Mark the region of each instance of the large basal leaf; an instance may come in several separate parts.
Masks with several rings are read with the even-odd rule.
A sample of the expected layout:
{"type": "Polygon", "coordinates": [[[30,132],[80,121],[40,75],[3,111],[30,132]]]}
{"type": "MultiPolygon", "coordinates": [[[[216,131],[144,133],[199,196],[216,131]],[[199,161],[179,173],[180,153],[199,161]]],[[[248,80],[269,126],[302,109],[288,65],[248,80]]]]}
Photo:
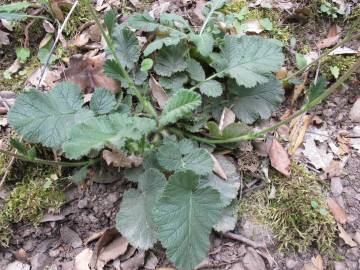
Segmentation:
{"type": "Polygon", "coordinates": [[[246,134],[251,131],[250,127],[245,124],[241,122],[238,122],[232,123],[228,125],[221,131],[219,128],[218,124],[212,121],[211,121],[207,123],[207,126],[209,131],[210,137],[220,139],[228,139],[238,137],[243,135],[246,134]]]}
{"type": "Polygon", "coordinates": [[[213,60],[212,64],[218,72],[222,72],[235,79],[238,85],[249,87],[253,87],[257,84],[264,83],[268,81],[269,74],[278,70],[282,66],[284,58],[281,47],[274,43],[263,38],[254,36],[248,36],[236,37],[227,35],[224,39],[224,44],[221,49],[221,53],[219,54],[214,53],[212,56],[213,60]]]}
{"type": "Polygon", "coordinates": [[[10,125],[12,127],[27,140],[34,143],[39,143],[49,147],[59,147],[68,139],[70,131],[76,124],[87,120],[93,116],[93,112],[83,108],[83,95],[80,89],[77,85],[68,82],[64,82],[55,86],[51,92],[42,92],[34,90],[20,94],[17,98],[15,104],[10,111],[8,116],[10,125]]]}
{"type": "Polygon", "coordinates": [[[116,104],[116,100],[115,95],[108,90],[103,88],[97,88],[99,89],[95,89],[90,102],[90,109],[96,114],[106,114],[112,111],[114,108],[116,104]]]}
{"type": "Polygon", "coordinates": [[[189,39],[196,45],[197,49],[201,55],[206,57],[210,55],[212,53],[215,41],[214,40],[211,34],[206,32],[201,35],[201,36],[193,34],[189,34],[189,39]]]}
{"type": "Polygon", "coordinates": [[[192,91],[186,90],[180,90],[173,96],[167,102],[160,117],[160,123],[162,126],[166,125],[170,123],[174,123],[178,120],[182,118],[195,109],[201,105],[201,96],[197,93],[192,91]]]}
{"type": "Polygon", "coordinates": [[[212,97],[216,97],[221,96],[221,95],[223,91],[223,87],[221,83],[215,80],[210,80],[201,84],[199,88],[201,93],[207,96],[212,97]]]}
{"type": "Polygon", "coordinates": [[[199,62],[191,58],[190,57],[187,61],[187,69],[186,69],[189,75],[193,80],[198,81],[204,81],[205,79],[205,73],[203,68],[199,62]]]}
{"type": "Polygon", "coordinates": [[[214,229],[218,232],[220,232],[225,233],[234,229],[235,229],[236,223],[237,222],[238,202],[237,200],[233,200],[233,202],[228,206],[222,210],[221,217],[219,221],[214,227],[214,229]]]}
{"type": "Polygon", "coordinates": [[[156,205],[153,213],[154,217],[154,221],[158,229],[158,237],[164,247],[167,255],[170,260],[175,263],[176,267],[183,270],[191,270],[205,258],[210,246],[209,235],[213,226],[219,221],[222,207],[220,202],[219,193],[210,187],[200,188],[198,184],[199,183],[198,176],[190,171],[185,172],[179,172],[170,177],[169,181],[161,198],[156,205]]]}
{"type": "Polygon", "coordinates": [[[161,146],[157,154],[157,159],[161,167],[168,171],[181,171],[190,170],[194,171],[197,175],[206,175],[212,172],[213,165],[213,161],[210,155],[207,150],[199,148],[191,143],[190,148],[188,145],[189,140],[183,140],[178,143],[170,141],[161,146]]]}
{"type": "Polygon", "coordinates": [[[121,25],[116,25],[113,31],[112,40],[113,38],[113,45],[119,60],[122,65],[131,69],[132,69],[134,65],[139,59],[141,53],[139,43],[137,38],[134,32],[127,28],[121,25]]]}
{"type": "Polygon", "coordinates": [[[209,186],[217,190],[220,194],[221,201],[224,206],[228,206],[231,202],[231,201],[237,197],[238,191],[240,187],[240,176],[233,162],[229,159],[223,156],[217,155],[216,157],[221,166],[226,174],[227,178],[226,182],[225,180],[213,173],[207,176],[202,178],[200,184],[201,187],[207,187],[209,186]]]}
{"type": "Polygon", "coordinates": [[[169,89],[176,90],[183,89],[184,84],[188,81],[188,77],[187,76],[184,72],[180,72],[175,74],[170,77],[160,77],[159,82],[165,89],[169,89]]]}
{"type": "Polygon", "coordinates": [[[187,47],[183,44],[177,44],[179,45],[174,45],[166,47],[160,50],[155,60],[154,70],[159,75],[168,77],[172,75],[173,73],[183,71],[186,69],[187,65],[184,57],[187,51],[187,47]]]}
{"type": "Polygon", "coordinates": [[[238,86],[232,79],[228,84],[228,88],[231,93],[231,95],[229,99],[229,103],[233,104],[232,110],[234,111],[238,119],[248,124],[255,122],[259,117],[262,119],[266,119],[270,117],[272,112],[280,105],[283,99],[284,93],[281,83],[275,78],[273,76],[269,81],[263,84],[259,84],[252,88],[246,88],[242,86],[238,86]]]}
{"type": "Polygon", "coordinates": [[[144,249],[145,250],[151,248],[157,239],[155,228],[152,217],[152,212],[155,205],[163,191],[166,183],[165,177],[162,173],[155,169],[148,169],[138,179],[138,189],[131,189],[125,192],[120,205],[120,209],[116,217],[116,226],[120,233],[127,238],[130,244],[136,248],[144,249]]]}
{"type": "Polygon", "coordinates": [[[25,2],[18,2],[16,3],[6,4],[2,4],[0,7],[0,12],[4,12],[9,13],[15,12],[26,9],[30,6],[31,6],[31,3],[25,2]]]}
{"type": "Polygon", "coordinates": [[[125,114],[114,113],[108,116],[101,116],[72,127],[69,140],[63,145],[63,149],[67,157],[72,159],[76,159],[87,154],[92,150],[100,150],[105,146],[113,147],[120,150],[128,139],[135,140],[140,140],[145,135],[154,130],[156,126],[156,122],[152,119],[137,117],[130,117],[125,114]]]}

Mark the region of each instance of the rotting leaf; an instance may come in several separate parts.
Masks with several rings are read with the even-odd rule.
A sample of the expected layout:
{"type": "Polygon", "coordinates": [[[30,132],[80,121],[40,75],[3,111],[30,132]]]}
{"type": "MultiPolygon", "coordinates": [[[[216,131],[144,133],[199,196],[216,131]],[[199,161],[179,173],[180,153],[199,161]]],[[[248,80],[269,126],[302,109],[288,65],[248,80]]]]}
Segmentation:
{"type": "Polygon", "coordinates": [[[158,104],[161,110],[162,109],[163,109],[165,105],[169,98],[162,86],[158,83],[152,75],[150,75],[149,85],[150,87],[151,93],[154,98],[158,104]]]}
{"type": "Polygon", "coordinates": [[[308,114],[304,116],[300,116],[292,121],[290,125],[291,126],[291,130],[289,138],[290,144],[289,148],[288,149],[289,154],[291,155],[295,154],[295,153],[298,148],[303,142],[305,134],[311,122],[311,118],[308,114]]]}
{"type": "Polygon", "coordinates": [[[111,165],[115,167],[128,168],[136,167],[140,166],[143,160],[144,159],[140,156],[136,156],[133,154],[129,155],[129,156],[124,153],[120,151],[113,150],[111,151],[107,150],[103,150],[102,155],[103,159],[106,161],[107,165],[111,165]]]}
{"type": "Polygon", "coordinates": [[[97,266],[97,270],[102,270],[106,264],[110,261],[115,259],[121,255],[123,255],[126,251],[128,247],[128,242],[126,238],[118,236],[118,237],[113,240],[101,250],[100,254],[98,258],[96,266],[97,266]]]}
{"type": "Polygon", "coordinates": [[[283,174],[287,176],[290,176],[290,165],[291,163],[288,154],[281,144],[275,139],[273,139],[272,142],[271,146],[269,150],[269,155],[271,163],[271,166],[283,174]]]}
{"type": "Polygon", "coordinates": [[[327,202],[328,206],[336,221],[337,221],[342,224],[343,224],[347,223],[348,219],[348,217],[344,210],[334,199],[330,198],[328,198],[327,202]]]}
{"type": "Polygon", "coordinates": [[[105,88],[110,90],[113,92],[117,92],[119,87],[118,83],[114,80],[106,76],[103,72],[103,66],[105,62],[105,54],[101,54],[93,57],[87,57],[80,55],[74,56],[70,58],[70,63],[68,68],[64,71],[63,76],[64,79],[72,82],[79,85],[83,91],[87,93],[93,89],[98,88],[105,88]]]}
{"type": "Polygon", "coordinates": [[[90,270],[89,265],[93,252],[91,249],[87,248],[82,251],[75,257],[73,269],[76,270],[90,270]]]}
{"type": "Polygon", "coordinates": [[[357,244],[351,237],[344,229],[340,224],[338,224],[339,236],[340,238],[344,240],[345,244],[346,244],[351,247],[356,247],[357,245],[357,244]]]}

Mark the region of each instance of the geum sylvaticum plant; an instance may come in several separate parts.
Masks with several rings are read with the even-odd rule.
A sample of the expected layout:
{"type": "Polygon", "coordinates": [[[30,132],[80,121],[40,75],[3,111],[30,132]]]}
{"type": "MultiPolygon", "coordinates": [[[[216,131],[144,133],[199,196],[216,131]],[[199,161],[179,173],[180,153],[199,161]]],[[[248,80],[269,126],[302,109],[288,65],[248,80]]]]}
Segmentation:
{"type": "MultiPolygon", "coordinates": [[[[90,157],[89,161],[77,161],[74,165],[85,165],[76,173],[76,177],[85,176],[88,167],[95,163],[103,150],[123,155],[135,155],[144,157],[141,167],[124,169],[127,180],[134,182],[137,187],[127,190],[124,194],[116,220],[117,228],[133,246],[142,249],[150,249],[158,239],[166,250],[168,258],[180,269],[190,270],[203,260],[209,248],[209,234],[214,227],[218,232],[232,229],[234,221],[232,207],[236,199],[239,186],[236,170],[224,161],[222,165],[227,167],[227,181],[223,180],[212,172],[213,160],[208,150],[200,147],[199,142],[214,144],[223,143],[231,147],[231,143],[264,135],[269,129],[253,133],[247,125],[253,123],[258,119],[267,119],[283,100],[282,83],[272,75],[282,66],[284,59],[280,42],[256,36],[232,36],[216,30],[217,25],[213,19],[224,1],[212,1],[207,11],[207,17],[200,31],[194,31],[187,21],[174,14],[161,14],[159,22],[146,13],[133,15],[123,24],[116,24],[116,14],[111,11],[104,18],[106,29],[103,28],[93,9],[89,7],[107,43],[107,60],[104,66],[104,73],[121,82],[121,92],[116,95],[105,89],[95,89],[89,104],[84,106],[84,97],[78,86],[68,82],[62,82],[49,92],[30,90],[19,95],[8,116],[10,125],[28,142],[38,143],[62,153],[68,160],[78,160],[90,157]],[[151,97],[148,80],[150,75],[157,79],[169,97],[163,108],[156,109],[156,103],[151,97]],[[221,131],[217,123],[223,107],[231,107],[238,120],[221,131]],[[137,38],[139,34],[150,34],[155,38],[142,49],[137,38]]],[[[316,85],[309,103],[300,110],[298,115],[316,104],[330,92],[322,93],[320,86],[316,85]]],[[[35,157],[23,149],[23,159],[37,161],[35,157]]],[[[63,161],[62,165],[72,165],[63,161]]]]}

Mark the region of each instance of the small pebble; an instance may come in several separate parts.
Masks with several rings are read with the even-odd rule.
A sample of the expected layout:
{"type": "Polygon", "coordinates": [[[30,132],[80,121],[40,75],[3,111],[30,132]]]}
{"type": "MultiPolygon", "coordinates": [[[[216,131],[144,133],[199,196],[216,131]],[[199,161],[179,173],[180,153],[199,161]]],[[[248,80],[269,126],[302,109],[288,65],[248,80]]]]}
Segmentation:
{"type": "Polygon", "coordinates": [[[292,259],[287,259],[286,262],[286,267],[289,269],[294,269],[298,264],[298,262],[292,259]]]}
{"type": "Polygon", "coordinates": [[[341,194],[343,190],[342,182],[341,181],[340,177],[333,177],[331,180],[331,190],[334,196],[336,197],[340,195],[341,195],[341,194]]]}
{"type": "Polygon", "coordinates": [[[79,209],[83,209],[87,207],[88,205],[88,200],[85,198],[78,201],[78,207],[79,209]]]}

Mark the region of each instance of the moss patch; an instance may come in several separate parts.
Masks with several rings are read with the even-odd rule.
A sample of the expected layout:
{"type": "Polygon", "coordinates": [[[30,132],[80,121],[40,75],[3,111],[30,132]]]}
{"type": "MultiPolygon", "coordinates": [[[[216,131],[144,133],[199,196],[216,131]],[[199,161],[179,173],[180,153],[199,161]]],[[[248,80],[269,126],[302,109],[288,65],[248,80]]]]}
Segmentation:
{"type": "MultiPolygon", "coordinates": [[[[64,30],[64,34],[68,37],[73,37],[77,32],[79,28],[80,27],[85,23],[89,21],[91,21],[91,14],[84,1],[79,1],[79,3],[74,11],[74,12],[70,18],[64,30]]],[[[65,12],[67,13],[70,9],[71,5],[65,12]]]]}
{"type": "Polygon", "coordinates": [[[340,72],[339,76],[340,76],[346,71],[356,62],[357,58],[355,55],[333,55],[335,56],[330,56],[325,58],[321,63],[321,67],[320,68],[321,74],[325,76],[328,80],[333,79],[333,75],[331,73],[330,68],[335,66],[339,68],[340,72]]]}
{"type": "Polygon", "coordinates": [[[35,225],[39,223],[45,210],[57,211],[65,201],[65,196],[57,182],[57,179],[52,175],[47,175],[47,176],[40,174],[38,177],[27,182],[17,185],[12,191],[8,200],[7,201],[1,214],[2,218],[7,221],[15,223],[23,221],[30,222],[35,225]]]}
{"type": "Polygon", "coordinates": [[[268,194],[270,194],[271,187],[251,194],[249,198],[245,198],[240,205],[240,216],[247,216],[260,223],[267,225],[272,230],[275,237],[279,242],[279,249],[289,249],[301,252],[314,245],[321,251],[330,251],[335,238],[336,225],[334,219],[327,209],[326,199],[321,190],[321,185],[318,183],[316,175],[308,172],[301,166],[292,164],[292,177],[289,179],[277,173],[272,173],[271,179],[273,184],[276,189],[276,194],[274,199],[268,199],[268,194]]]}
{"type": "MultiPolygon", "coordinates": [[[[249,11],[244,17],[243,21],[255,19],[260,20],[266,18],[268,18],[272,24],[273,28],[272,30],[264,32],[268,37],[277,39],[281,41],[285,44],[289,43],[291,36],[291,30],[289,26],[286,26],[281,23],[282,17],[282,13],[278,11],[273,9],[263,8],[254,8],[249,10],[249,11]]],[[[227,14],[232,13],[237,13],[243,8],[247,6],[247,1],[243,0],[234,0],[224,7],[223,12],[227,14]]]]}

